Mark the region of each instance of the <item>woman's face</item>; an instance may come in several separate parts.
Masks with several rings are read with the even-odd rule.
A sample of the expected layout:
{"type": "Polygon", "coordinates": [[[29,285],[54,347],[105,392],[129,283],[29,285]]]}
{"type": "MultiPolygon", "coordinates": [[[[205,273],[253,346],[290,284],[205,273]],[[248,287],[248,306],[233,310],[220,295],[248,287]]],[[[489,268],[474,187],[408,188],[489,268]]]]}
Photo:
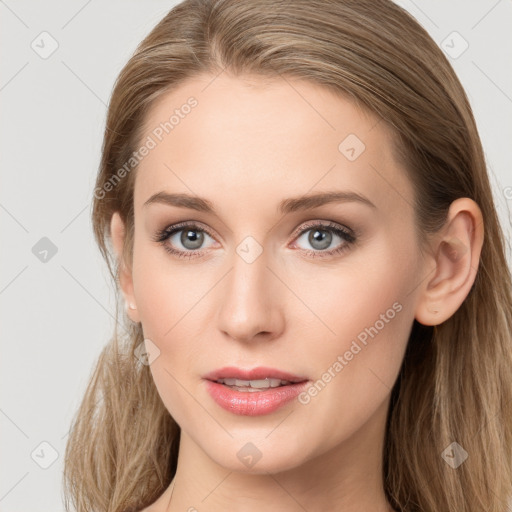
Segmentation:
{"type": "Polygon", "coordinates": [[[161,399],[184,433],[215,462],[232,470],[274,471],[290,469],[330,450],[345,447],[364,432],[383,432],[390,392],[398,374],[414,318],[418,286],[427,275],[414,230],[412,185],[393,155],[390,135],[384,122],[314,83],[283,78],[268,83],[257,77],[232,78],[225,73],[217,77],[205,75],[189,81],[160,99],[149,113],[141,143],[146,146],[137,171],[134,196],[135,218],[132,282],[124,289],[136,307],[131,316],[141,322],[150,356],[150,368],[161,399]],[[238,390],[208,381],[205,377],[226,366],[247,370],[265,366],[271,378],[278,370],[308,381],[304,384],[263,391],[238,390]],[[185,207],[164,194],[203,198],[185,207]],[[341,194],[330,201],[312,198],[325,193],[341,194]],[[169,234],[173,226],[184,223],[179,231],[169,234]]]}

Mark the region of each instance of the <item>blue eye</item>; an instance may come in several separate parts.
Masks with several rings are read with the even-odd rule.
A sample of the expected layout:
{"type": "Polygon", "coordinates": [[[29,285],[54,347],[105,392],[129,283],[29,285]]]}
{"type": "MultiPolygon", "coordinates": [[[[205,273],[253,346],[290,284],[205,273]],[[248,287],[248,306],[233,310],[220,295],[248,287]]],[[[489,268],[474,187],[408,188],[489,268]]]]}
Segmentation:
{"type": "Polygon", "coordinates": [[[305,249],[306,253],[313,257],[320,257],[331,256],[338,254],[347,249],[356,241],[356,237],[352,232],[345,228],[333,223],[324,223],[314,222],[306,225],[301,231],[297,241],[309,233],[306,238],[308,243],[314,250],[305,249]],[[337,238],[341,239],[342,243],[328,250],[334,240],[337,238]]]}
{"type": "Polygon", "coordinates": [[[157,233],[155,241],[160,242],[168,252],[179,257],[190,258],[200,256],[197,252],[203,244],[206,237],[212,238],[206,231],[195,224],[187,223],[182,223],[167,228],[157,233]],[[185,250],[175,249],[174,247],[178,241],[185,250]],[[173,245],[169,244],[170,241],[173,245]]]}
{"type": "MultiPolygon", "coordinates": [[[[314,257],[327,257],[336,255],[346,250],[356,241],[356,237],[351,230],[331,222],[325,223],[314,221],[303,226],[296,238],[298,240],[308,233],[307,241],[313,249],[303,249],[308,256],[314,257]],[[328,249],[336,238],[342,240],[335,248],[328,249]]],[[[184,222],[166,228],[156,233],[154,240],[162,244],[165,250],[171,254],[180,258],[193,258],[203,256],[203,245],[207,238],[215,240],[207,230],[192,222],[184,222]],[[183,249],[176,248],[180,243],[183,249]]]]}

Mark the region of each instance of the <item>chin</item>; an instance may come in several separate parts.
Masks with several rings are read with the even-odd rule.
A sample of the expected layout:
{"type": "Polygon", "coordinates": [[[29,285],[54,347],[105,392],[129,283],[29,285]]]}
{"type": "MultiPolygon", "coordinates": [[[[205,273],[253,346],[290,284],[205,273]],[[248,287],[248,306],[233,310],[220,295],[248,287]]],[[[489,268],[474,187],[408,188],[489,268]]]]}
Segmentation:
{"type": "Polygon", "coordinates": [[[308,459],[314,457],[314,453],[309,453],[303,442],[288,436],[277,436],[272,440],[272,434],[265,439],[269,435],[269,431],[265,431],[265,433],[257,436],[245,435],[236,436],[225,443],[215,443],[216,448],[212,451],[208,446],[202,446],[206,453],[219,465],[230,471],[249,474],[272,474],[291,470],[305,463],[308,459]]]}

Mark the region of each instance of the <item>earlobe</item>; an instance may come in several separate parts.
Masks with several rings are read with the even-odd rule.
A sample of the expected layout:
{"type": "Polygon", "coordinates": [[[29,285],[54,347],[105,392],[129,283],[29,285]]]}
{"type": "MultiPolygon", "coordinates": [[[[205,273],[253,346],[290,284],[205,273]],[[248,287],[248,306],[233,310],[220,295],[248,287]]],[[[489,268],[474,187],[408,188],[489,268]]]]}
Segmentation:
{"type": "Polygon", "coordinates": [[[123,251],[125,239],[125,225],[119,213],[115,211],[112,216],[110,228],[112,244],[116,257],[118,265],[118,277],[119,283],[125,302],[125,310],[130,319],[135,322],[140,322],[133,290],[133,282],[131,269],[125,262],[123,251]]]}
{"type": "Polygon", "coordinates": [[[446,224],[435,238],[431,257],[428,262],[431,274],[426,280],[417,304],[415,318],[420,324],[432,326],[440,324],[452,316],[459,308],[469,293],[475,280],[480,258],[484,235],[483,217],[480,209],[474,201],[468,198],[459,198],[450,205],[446,224]]]}

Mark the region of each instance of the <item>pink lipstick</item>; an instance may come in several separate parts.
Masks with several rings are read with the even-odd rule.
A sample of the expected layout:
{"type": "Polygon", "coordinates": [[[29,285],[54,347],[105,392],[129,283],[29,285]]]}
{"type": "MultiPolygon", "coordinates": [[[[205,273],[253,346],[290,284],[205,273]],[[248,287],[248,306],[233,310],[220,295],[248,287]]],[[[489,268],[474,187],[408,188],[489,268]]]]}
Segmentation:
{"type": "Polygon", "coordinates": [[[214,401],[221,407],[230,412],[240,415],[252,416],[268,414],[280,408],[298,396],[304,389],[308,382],[307,378],[298,376],[276,369],[264,367],[258,367],[250,370],[246,370],[234,367],[225,367],[209,373],[202,377],[206,380],[207,389],[214,401]]]}

